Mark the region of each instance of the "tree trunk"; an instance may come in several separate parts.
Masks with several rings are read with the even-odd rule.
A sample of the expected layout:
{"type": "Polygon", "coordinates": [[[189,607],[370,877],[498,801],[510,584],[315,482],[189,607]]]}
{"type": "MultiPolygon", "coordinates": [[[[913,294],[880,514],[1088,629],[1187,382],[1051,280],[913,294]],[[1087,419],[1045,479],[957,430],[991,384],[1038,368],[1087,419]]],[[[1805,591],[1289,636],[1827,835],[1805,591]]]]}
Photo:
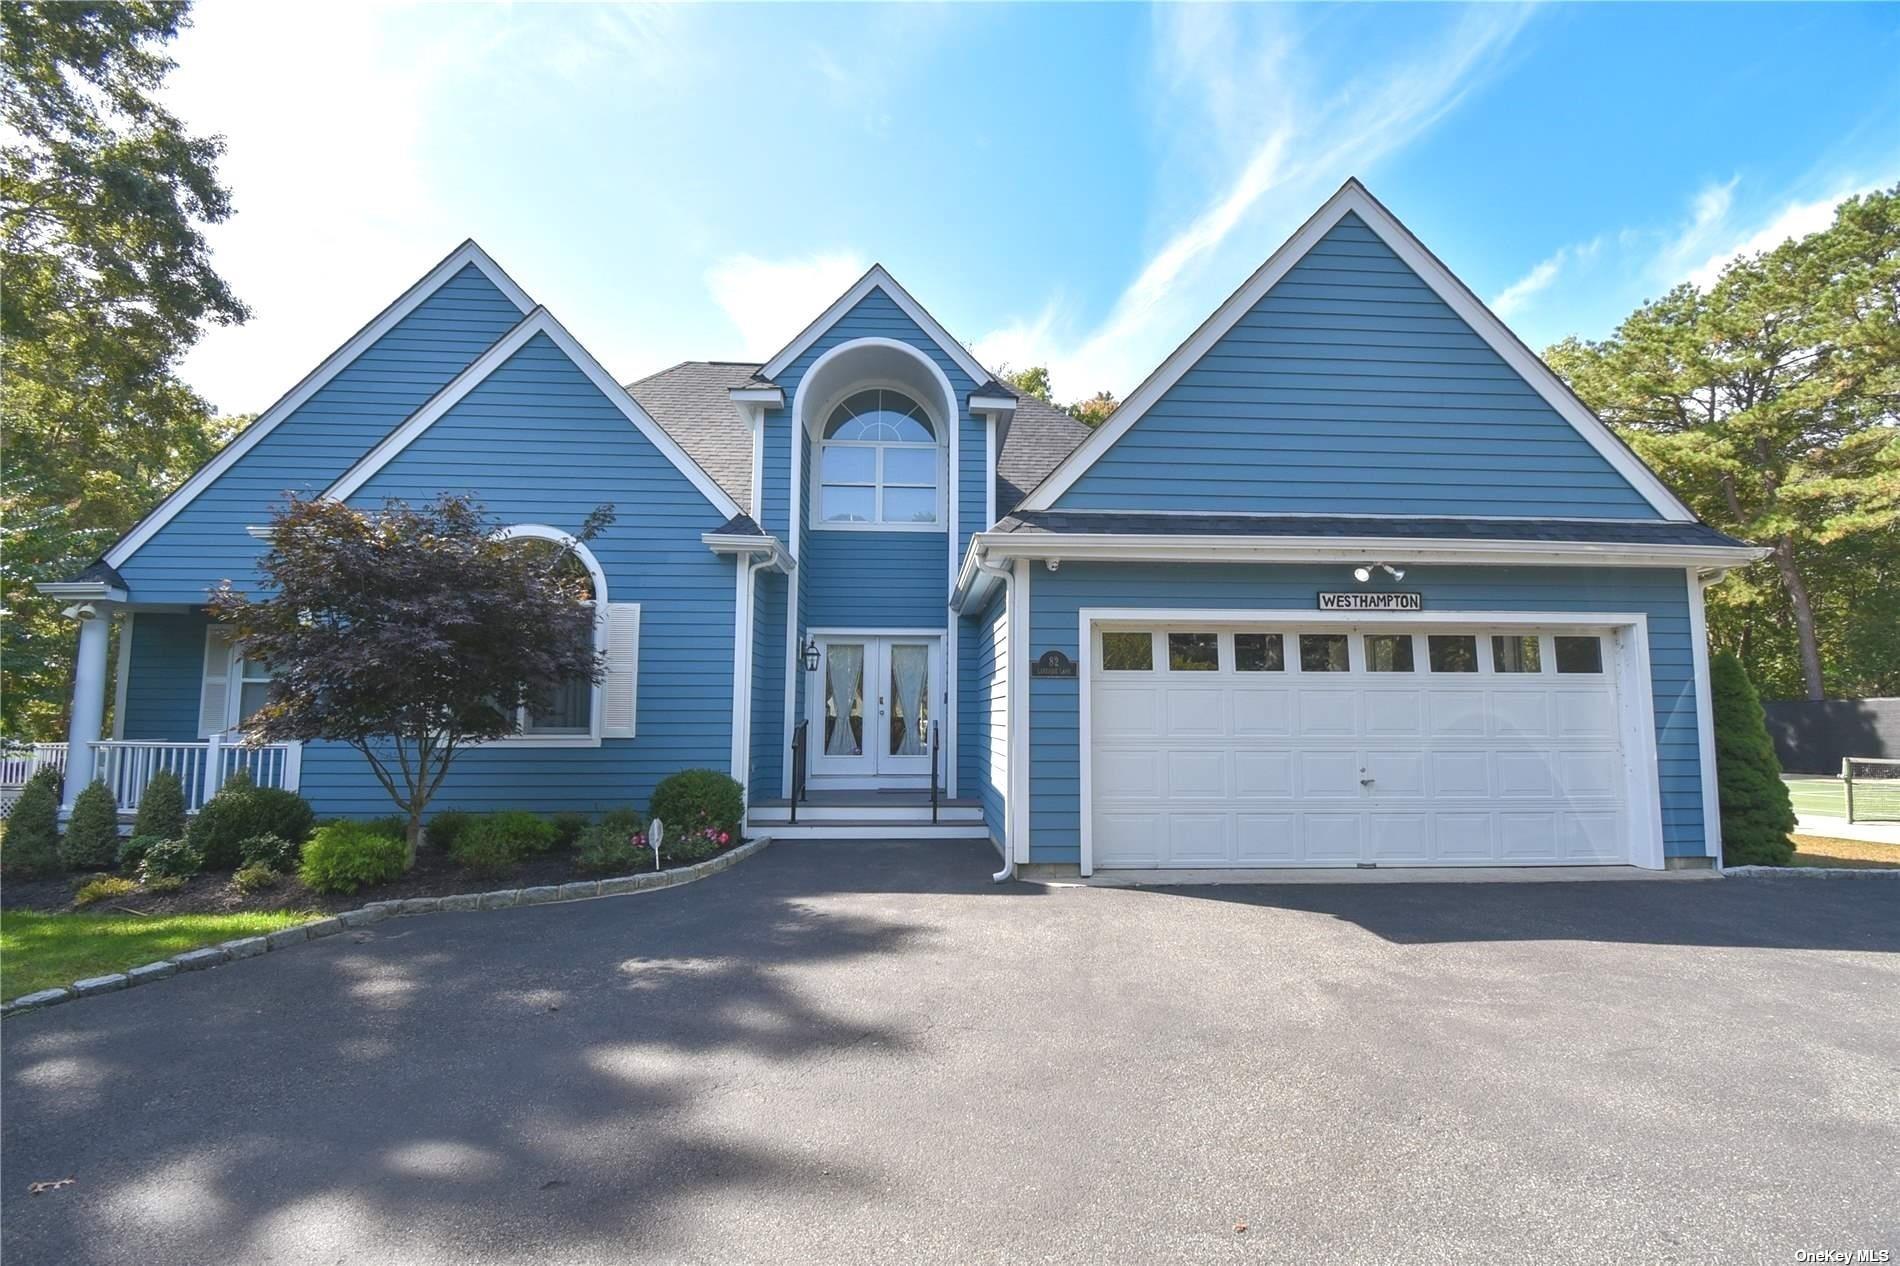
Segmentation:
{"type": "Polygon", "coordinates": [[[1795,619],[1806,694],[1811,701],[1824,698],[1824,684],[1813,610],[1806,586],[1795,560],[1792,539],[1784,533],[1777,540],[1772,557],[1785,590],[1789,595],[1795,619]]]}
{"type": "Polygon", "coordinates": [[[424,829],[422,816],[420,810],[411,810],[405,834],[407,850],[407,868],[412,869],[416,862],[419,847],[423,840],[424,829]]]}

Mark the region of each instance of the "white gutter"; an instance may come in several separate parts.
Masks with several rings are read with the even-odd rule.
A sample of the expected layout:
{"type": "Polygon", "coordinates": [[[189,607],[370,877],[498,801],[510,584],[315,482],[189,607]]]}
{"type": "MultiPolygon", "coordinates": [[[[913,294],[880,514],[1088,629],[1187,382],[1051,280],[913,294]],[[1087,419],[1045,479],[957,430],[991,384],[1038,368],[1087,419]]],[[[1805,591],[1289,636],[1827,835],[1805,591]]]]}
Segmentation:
{"type": "MultiPolygon", "coordinates": [[[[970,560],[979,572],[999,579],[1003,583],[1006,618],[1015,599],[1012,568],[988,562],[979,557],[973,545],[970,560]]],[[[1015,841],[1010,838],[1010,822],[1014,812],[1004,814],[1003,833],[1004,867],[992,875],[992,881],[998,883],[1006,882],[1016,877],[1015,841]]],[[[1009,647],[1010,658],[1008,690],[1027,689],[1026,679],[1022,677],[1019,667],[1025,648],[1009,647]]],[[[1012,725],[1006,727],[1006,763],[1012,771],[1019,756],[1019,736],[1012,725]]],[[[1013,710],[1006,709],[1006,715],[1013,715],[1013,710]]]]}

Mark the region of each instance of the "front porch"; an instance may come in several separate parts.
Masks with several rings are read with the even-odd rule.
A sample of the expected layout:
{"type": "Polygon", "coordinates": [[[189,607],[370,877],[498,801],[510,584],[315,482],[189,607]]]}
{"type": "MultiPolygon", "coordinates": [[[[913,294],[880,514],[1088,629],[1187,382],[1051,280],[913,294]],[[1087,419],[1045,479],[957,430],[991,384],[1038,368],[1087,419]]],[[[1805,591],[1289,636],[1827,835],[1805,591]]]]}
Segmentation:
{"type": "Polygon", "coordinates": [[[759,798],[748,806],[747,834],[768,836],[780,841],[817,839],[880,840],[989,840],[981,803],[974,799],[950,799],[926,789],[856,790],[805,790],[797,799],[759,798]]]}
{"type": "Polygon", "coordinates": [[[10,751],[0,762],[0,807],[8,811],[28,779],[41,768],[50,767],[66,770],[66,789],[61,812],[69,811],[73,796],[94,780],[103,780],[114,795],[122,819],[134,817],[146,788],[161,770],[179,777],[187,813],[196,813],[229,779],[241,771],[249,774],[256,786],[297,791],[301,783],[301,744],[242,744],[215,737],[197,742],[102,740],[83,745],[84,759],[76,764],[70,760],[68,743],[38,743],[29,750],[10,751]]]}

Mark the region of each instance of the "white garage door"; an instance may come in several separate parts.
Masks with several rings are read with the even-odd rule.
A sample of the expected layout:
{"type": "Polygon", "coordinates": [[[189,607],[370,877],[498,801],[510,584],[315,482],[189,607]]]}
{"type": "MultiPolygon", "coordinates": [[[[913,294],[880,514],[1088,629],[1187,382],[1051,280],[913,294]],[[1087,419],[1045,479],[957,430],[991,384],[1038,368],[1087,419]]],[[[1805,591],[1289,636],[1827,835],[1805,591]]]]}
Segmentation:
{"type": "Polygon", "coordinates": [[[1090,694],[1091,833],[1095,868],[1627,863],[1630,854],[1613,635],[1608,630],[1560,629],[1218,627],[1103,625],[1093,631],[1090,694]]]}

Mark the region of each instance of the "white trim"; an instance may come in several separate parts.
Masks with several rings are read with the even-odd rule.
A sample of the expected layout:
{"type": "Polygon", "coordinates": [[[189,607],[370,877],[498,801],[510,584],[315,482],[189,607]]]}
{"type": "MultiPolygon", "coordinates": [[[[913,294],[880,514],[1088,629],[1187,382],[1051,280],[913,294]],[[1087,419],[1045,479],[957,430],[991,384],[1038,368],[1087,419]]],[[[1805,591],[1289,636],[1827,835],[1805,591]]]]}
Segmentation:
{"type": "Polygon", "coordinates": [[[1757,561],[1770,551],[1755,546],[1687,546],[1548,541],[1490,541],[1441,538],[1264,536],[1202,536],[1093,533],[984,532],[975,534],[956,580],[956,592],[962,594],[977,580],[976,557],[1045,559],[1059,561],[1259,562],[1361,562],[1387,560],[1397,564],[1439,563],[1468,565],[1633,566],[1679,568],[1694,564],[1731,567],[1757,561]]]}
{"type": "Polygon", "coordinates": [[[1455,312],[1668,521],[1694,521],[1694,515],[1642,461],[1536,356],[1356,179],[1350,179],[1130,395],[1103,426],[1097,429],[1022,501],[1021,509],[1048,509],[1166,393],[1348,213],[1356,214],[1455,312]]]}
{"type": "Polygon", "coordinates": [[[744,512],[611,375],[584,349],[546,309],[538,307],[326,489],[322,495],[333,500],[346,500],[536,335],[547,335],[608,399],[711,504],[729,519],[744,512]]]}
{"type": "MultiPolygon", "coordinates": [[[[947,378],[933,360],[907,342],[868,336],[828,350],[802,377],[794,404],[794,438],[802,426],[815,452],[812,467],[806,474],[805,528],[812,531],[919,532],[940,534],[954,531],[954,468],[956,429],[961,416],[953,413],[947,423],[941,415],[943,408],[955,409],[955,396],[947,378]],[[824,399],[826,403],[814,413],[803,407],[808,397],[804,387],[837,353],[876,347],[901,351],[929,370],[943,394],[942,404],[936,407],[924,401],[914,401],[928,412],[932,424],[942,432],[934,444],[869,441],[827,441],[819,432],[839,405],[862,390],[894,391],[908,399],[918,394],[912,386],[887,378],[854,378],[824,399]],[[936,520],[928,523],[881,522],[827,522],[818,520],[824,447],[831,443],[880,447],[887,443],[899,447],[934,448],[938,455],[936,520]]],[[[882,460],[879,456],[873,506],[882,509],[882,460]]]]}
{"type": "MultiPolygon", "coordinates": [[[[604,657],[607,651],[606,638],[607,616],[610,600],[608,583],[603,567],[585,544],[564,530],[546,524],[527,523],[503,526],[495,534],[500,540],[533,539],[550,541],[568,547],[587,570],[594,588],[594,646],[596,654],[604,657]]],[[[605,678],[592,684],[589,714],[589,735],[516,733],[493,741],[511,746],[575,747],[597,747],[603,739],[603,711],[605,678]]],[[[636,711],[637,717],[637,640],[636,636],[636,661],[633,667],[636,711]]]]}
{"type": "MultiPolygon", "coordinates": [[[[1623,742],[1630,864],[1651,870],[1664,867],[1660,777],[1656,751],[1653,689],[1648,650],[1648,616],[1639,612],[1436,611],[1406,614],[1407,626],[1590,627],[1611,629],[1618,659],[1617,695],[1623,742]]],[[[1381,622],[1362,613],[1335,613],[1304,609],[1191,609],[1160,607],[1082,608],[1078,613],[1078,721],[1080,874],[1093,874],[1090,704],[1093,627],[1099,624],[1127,622],[1150,624],[1194,623],[1218,627],[1267,623],[1291,626],[1362,626],[1381,622]]],[[[1026,575],[1026,560],[1017,561],[1019,579],[1026,575]]]]}
{"type": "Polygon", "coordinates": [[[110,566],[121,567],[136,551],[209,486],[360,355],[471,263],[524,315],[534,307],[532,300],[472,238],[451,253],[327,358],[238,435],[108,550],[104,557],[110,566]]]}
{"type": "Polygon", "coordinates": [[[1143,517],[1212,518],[1278,521],[1319,518],[1377,522],[1394,521],[1463,523],[1469,521],[1513,523],[1575,523],[1633,525],[1653,524],[1654,520],[1613,516],[1461,514],[1457,515],[1352,511],[1222,510],[1217,511],[1165,508],[1142,508],[1137,511],[1065,508],[1055,512],[1076,519],[1098,518],[1113,519],[1136,515],[1143,517]]]}
{"type": "Polygon", "coordinates": [[[745,802],[750,803],[745,727],[749,714],[750,692],[749,688],[752,611],[751,595],[753,572],[752,560],[746,556],[735,556],[735,608],[731,713],[731,777],[740,784],[745,802]]]}
{"type": "MultiPolygon", "coordinates": [[[[984,501],[985,507],[984,522],[979,531],[987,531],[996,525],[997,418],[995,414],[986,414],[986,423],[984,477],[984,501]]],[[[955,584],[955,575],[952,579],[953,589],[955,584]]]]}
{"type": "Polygon", "coordinates": [[[750,504],[748,512],[761,527],[769,531],[763,520],[764,443],[766,407],[755,405],[747,407],[752,439],[752,465],[749,494],[750,504]]]}
{"type": "MultiPolygon", "coordinates": [[[[949,675],[945,661],[952,646],[949,631],[943,628],[924,627],[825,626],[807,628],[806,639],[814,643],[820,640],[925,641],[932,645],[939,688],[943,687],[949,675]]],[[[816,767],[812,757],[822,756],[822,752],[808,752],[808,785],[814,789],[872,789],[884,787],[914,785],[918,779],[929,780],[928,768],[923,774],[867,774],[861,773],[825,774],[816,767]]],[[[939,716],[939,734],[946,735],[942,749],[946,763],[946,798],[955,799],[955,792],[949,789],[949,762],[953,753],[947,737],[950,717],[939,716]]],[[[871,666],[868,655],[863,669],[865,690],[871,689],[871,666]]],[[[812,676],[824,672],[822,663],[812,676]]],[[[812,695],[807,693],[808,714],[812,695]]]]}
{"type": "Polygon", "coordinates": [[[134,612],[126,611],[120,625],[120,639],[115,670],[112,737],[114,741],[123,740],[124,717],[126,704],[131,658],[134,612]]]}
{"type": "Polygon", "coordinates": [[[973,413],[1013,413],[1017,407],[1017,402],[1014,398],[990,395],[972,394],[968,401],[969,410],[973,413]]]}
{"type": "Polygon", "coordinates": [[[749,405],[779,408],[783,407],[783,389],[775,385],[763,386],[739,387],[728,388],[729,397],[735,402],[749,405]]]}
{"type": "Polygon", "coordinates": [[[1712,858],[1718,870],[1722,865],[1722,844],[1718,773],[1713,727],[1711,666],[1705,604],[1706,587],[1725,578],[1727,572],[1718,572],[1705,582],[1697,568],[1689,568],[1685,573],[1688,592],[1692,662],[1697,720],[1698,758],[1706,855],[1712,858]]]}
{"type": "MultiPolygon", "coordinates": [[[[994,377],[955,339],[880,265],[873,265],[867,272],[758,371],[761,378],[776,379],[840,318],[876,289],[883,289],[889,298],[916,324],[979,386],[994,377]]],[[[952,408],[958,407],[953,397],[952,408]]]]}
{"type": "Polygon", "coordinates": [[[122,603],[128,600],[127,591],[102,581],[73,581],[69,582],[37,582],[34,587],[39,594],[58,600],[70,600],[84,602],[105,602],[122,603]]]}
{"type": "MultiPolygon", "coordinates": [[[[1028,560],[1016,560],[1008,596],[1009,644],[1008,676],[1006,686],[1009,731],[1007,752],[1009,784],[1006,807],[1007,831],[1015,861],[1019,864],[1030,862],[1030,806],[1031,692],[1034,680],[1028,669],[1034,657],[1029,646],[1029,632],[1031,569],[1028,560]]],[[[1083,785],[1086,790],[1087,772],[1084,766],[1083,785]]]]}

